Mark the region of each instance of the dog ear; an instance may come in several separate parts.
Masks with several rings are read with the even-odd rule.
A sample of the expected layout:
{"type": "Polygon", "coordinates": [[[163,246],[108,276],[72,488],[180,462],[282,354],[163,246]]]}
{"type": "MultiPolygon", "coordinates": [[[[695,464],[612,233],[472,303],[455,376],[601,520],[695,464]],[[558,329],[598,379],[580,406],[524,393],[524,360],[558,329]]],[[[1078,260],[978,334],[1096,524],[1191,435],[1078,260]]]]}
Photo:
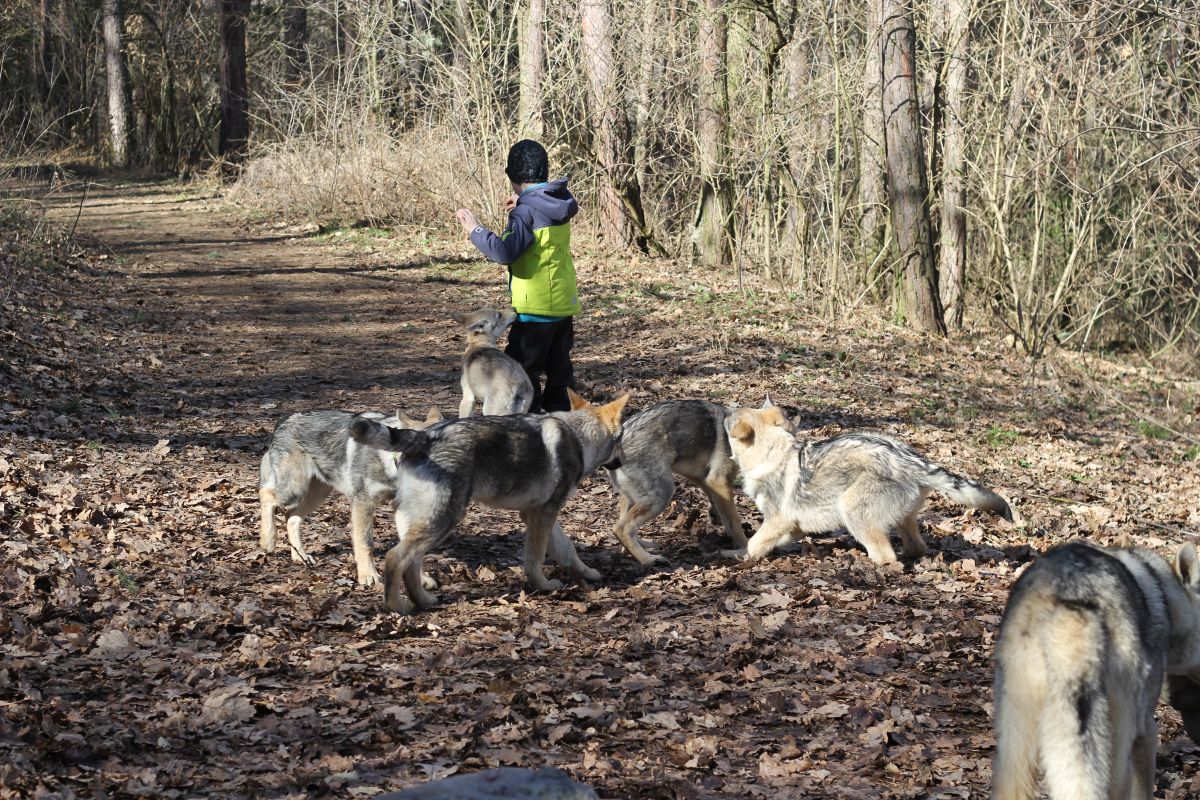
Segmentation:
{"type": "Polygon", "coordinates": [[[456,312],[451,315],[451,317],[457,324],[466,324],[473,314],[473,312],[456,312]]]}
{"type": "Polygon", "coordinates": [[[765,393],[765,398],[761,406],[761,409],[768,409],[774,407],[774,405],[770,397],[769,392],[765,393]]]}
{"type": "Polygon", "coordinates": [[[753,438],[754,432],[752,425],[744,420],[739,419],[735,421],[728,431],[731,438],[743,441],[753,438]]]}
{"type": "Polygon", "coordinates": [[[615,429],[620,420],[622,411],[630,399],[632,395],[628,392],[619,398],[604,405],[598,411],[599,416],[610,428],[615,429]]]}
{"type": "Polygon", "coordinates": [[[567,392],[570,404],[570,410],[573,411],[579,410],[590,406],[591,404],[580,396],[571,388],[567,386],[567,392]]]}
{"type": "Polygon", "coordinates": [[[1114,547],[1121,549],[1132,549],[1134,545],[1132,538],[1129,534],[1123,533],[1118,538],[1114,544],[1114,547]]]}
{"type": "Polygon", "coordinates": [[[1200,587],[1200,560],[1197,555],[1196,549],[1193,543],[1189,542],[1182,545],[1177,552],[1174,564],[1174,571],[1185,588],[1194,592],[1200,587]]]}
{"type": "Polygon", "coordinates": [[[442,414],[439,408],[432,405],[425,420],[427,424],[433,424],[442,420],[443,418],[442,414]]]}

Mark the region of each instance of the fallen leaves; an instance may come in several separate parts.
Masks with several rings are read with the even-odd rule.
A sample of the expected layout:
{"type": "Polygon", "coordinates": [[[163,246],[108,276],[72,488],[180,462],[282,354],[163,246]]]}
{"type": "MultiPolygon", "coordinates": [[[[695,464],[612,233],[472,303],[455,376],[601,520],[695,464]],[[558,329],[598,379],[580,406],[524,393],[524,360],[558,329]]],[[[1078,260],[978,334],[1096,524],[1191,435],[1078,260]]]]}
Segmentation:
{"type": "MultiPolygon", "coordinates": [[[[604,579],[549,595],[523,591],[517,518],[508,512],[472,508],[458,536],[428,559],[443,605],[408,619],[380,615],[378,593],[357,588],[350,554],[347,503],[336,498],[305,521],[304,537],[318,564],[293,565],[286,551],[257,555],[257,459],[277,418],[310,408],[451,408],[457,404],[458,350],[441,342],[437,308],[502,298],[500,281],[425,282],[439,267],[393,268],[384,252],[365,269],[360,257],[297,241],[278,252],[250,237],[237,257],[262,267],[238,272],[171,244],[150,260],[65,285],[20,288],[25,320],[11,324],[34,347],[17,351],[0,396],[0,796],[74,795],[243,797],[360,796],[486,766],[556,764],[611,798],[759,798],[779,796],[906,798],[985,796],[990,778],[990,651],[1009,585],[1035,551],[1074,535],[1137,534],[1144,545],[1167,547],[1174,534],[1138,524],[1195,525],[1196,473],[1181,470],[1174,443],[1144,442],[1113,413],[1070,406],[1074,388],[1027,376],[1023,365],[989,352],[982,372],[973,345],[924,343],[890,327],[818,322],[764,293],[733,322],[688,304],[683,288],[664,300],[627,292],[629,285],[683,280],[652,261],[609,275],[601,257],[579,258],[586,302],[606,314],[581,324],[576,369],[595,397],[633,388],[639,406],[679,394],[758,404],[765,389],[803,406],[807,436],[872,426],[901,436],[950,467],[995,486],[1016,503],[1023,523],[1013,526],[934,498],[922,518],[931,553],[915,563],[878,570],[842,534],[818,535],[754,566],[719,558],[724,537],[708,522],[703,494],[680,486],[672,508],[644,528],[673,566],[643,570],[610,535],[617,500],[602,475],[586,483],[564,511],[563,525],[604,579]],[[304,355],[297,355],[296,320],[304,320],[304,355]],[[305,267],[316,262],[346,268],[335,275],[305,267]]],[[[1178,719],[1164,713],[1159,792],[1180,799],[1195,789],[1197,757],[1180,743],[1178,719]]],[[[172,219],[191,238],[229,237],[221,218],[192,211],[172,219]]],[[[377,559],[394,535],[387,514],[376,519],[377,559]]],[[[715,276],[705,285],[733,304],[740,297],[715,276]]],[[[738,506],[751,526],[759,517],[743,498],[738,506]]]]}

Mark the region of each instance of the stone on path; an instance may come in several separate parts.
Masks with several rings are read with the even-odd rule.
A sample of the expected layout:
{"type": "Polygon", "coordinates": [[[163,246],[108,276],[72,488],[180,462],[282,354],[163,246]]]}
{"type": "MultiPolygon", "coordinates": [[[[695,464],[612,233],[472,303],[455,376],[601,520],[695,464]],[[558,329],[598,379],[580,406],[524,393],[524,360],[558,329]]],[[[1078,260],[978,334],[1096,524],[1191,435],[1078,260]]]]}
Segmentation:
{"type": "Polygon", "coordinates": [[[597,794],[590,788],[573,780],[563,771],[553,767],[532,769],[505,767],[463,775],[458,775],[395,792],[376,796],[375,800],[470,800],[591,800],[598,800],[597,794]]]}

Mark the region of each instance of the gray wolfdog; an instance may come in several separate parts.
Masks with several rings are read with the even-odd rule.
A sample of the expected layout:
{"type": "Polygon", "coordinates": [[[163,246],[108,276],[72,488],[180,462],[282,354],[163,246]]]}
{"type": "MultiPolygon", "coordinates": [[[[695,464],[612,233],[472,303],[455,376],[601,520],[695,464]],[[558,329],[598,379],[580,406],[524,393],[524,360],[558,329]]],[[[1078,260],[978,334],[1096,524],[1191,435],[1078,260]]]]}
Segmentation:
{"type": "Polygon", "coordinates": [[[747,545],[734,499],[733,488],[738,466],[732,460],[724,425],[729,408],[703,400],[671,400],[653,406],[629,417],[626,421],[612,461],[607,464],[610,480],[620,494],[620,514],[614,532],[628,552],[644,565],[666,561],[661,555],[651,552],[637,534],[639,528],[662,512],[673,496],[675,487],[673,473],[680,475],[704,491],[710,502],[710,518],[720,522],[736,548],[747,545]]]}
{"type": "Polygon", "coordinates": [[[291,415],[277,425],[260,465],[261,550],[272,553],[276,546],[275,509],[285,509],[291,558],[296,563],[315,564],[315,559],[305,551],[299,531],[303,518],[321,505],[333,489],[351,499],[351,535],[359,585],[372,586],[383,583],[371,555],[373,516],[378,505],[394,500],[395,456],[362,446],[350,437],[351,426],[359,419],[370,419],[390,428],[423,428],[441,419],[441,413],[432,408],[425,422],[419,422],[401,414],[389,418],[375,412],[356,414],[340,411],[303,412],[291,415]]]}
{"type": "Polygon", "coordinates": [[[1159,555],[1144,549],[1106,548],[1076,540],[1049,551],[1024,572],[1013,586],[1002,621],[995,654],[994,717],[997,744],[993,770],[994,800],[1033,800],[1040,772],[1051,800],[1101,800],[1154,797],[1157,735],[1154,713],[1165,675],[1171,675],[1172,702],[1179,707],[1190,732],[1196,732],[1195,676],[1200,674],[1200,565],[1192,543],[1178,548],[1173,569],[1159,555]]]}
{"type": "Polygon", "coordinates": [[[497,347],[498,338],[518,319],[515,312],[484,308],[472,312],[455,314],[453,319],[467,327],[466,347],[462,363],[461,385],[463,394],[459,409],[459,418],[472,416],[476,398],[481,401],[483,415],[503,415],[529,412],[533,400],[534,392],[530,378],[521,365],[497,347]]]}
{"type": "Polygon", "coordinates": [[[548,591],[562,587],[560,582],[547,580],[542,569],[548,546],[554,559],[588,580],[598,580],[600,574],[583,564],[556,519],[581,479],[611,458],[615,439],[621,432],[621,413],[629,394],[603,406],[593,406],[569,390],[572,411],[540,415],[480,416],[448,421],[423,431],[399,430],[368,419],[356,420],[351,431],[355,441],[383,450],[400,453],[394,480],[398,501],[395,517],[399,541],[388,553],[385,562],[385,608],[402,614],[437,603],[421,584],[421,567],[424,554],[447,539],[473,499],[493,507],[519,510],[526,531],[524,566],[527,580],[534,589],[548,591]]]}
{"type": "Polygon", "coordinates": [[[955,475],[926,459],[904,442],[877,434],[851,433],[816,442],[799,442],[783,410],[767,401],[761,409],[736,409],[725,419],[732,455],[742,471],[744,488],[764,515],[764,522],[747,545],[747,558],[759,559],[804,532],[814,533],[845,528],[866,550],[871,560],[880,565],[897,561],[888,533],[898,528],[907,557],[919,557],[927,549],[919,530],[918,515],[932,489],[940,491],[961,504],[990,511],[1012,521],[1011,509],[1003,498],[971,480],[955,475]]]}

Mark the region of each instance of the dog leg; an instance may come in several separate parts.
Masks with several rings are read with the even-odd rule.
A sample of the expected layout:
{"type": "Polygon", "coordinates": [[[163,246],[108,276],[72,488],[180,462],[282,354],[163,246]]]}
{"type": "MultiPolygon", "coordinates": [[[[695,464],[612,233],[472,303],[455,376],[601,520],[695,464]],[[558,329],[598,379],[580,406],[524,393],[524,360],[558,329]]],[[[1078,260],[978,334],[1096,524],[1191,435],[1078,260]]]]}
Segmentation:
{"type": "Polygon", "coordinates": [[[435,596],[426,591],[423,584],[425,576],[422,570],[422,561],[418,559],[410,562],[403,573],[403,580],[409,596],[413,599],[418,609],[427,609],[436,605],[439,599],[435,596]]]}
{"type": "Polygon", "coordinates": [[[376,506],[367,497],[356,497],[351,499],[351,536],[357,572],[358,585],[365,587],[374,587],[383,583],[383,579],[375,567],[372,551],[373,537],[373,517],[376,506]]]}
{"type": "Polygon", "coordinates": [[[732,487],[728,481],[715,479],[703,483],[702,487],[710,501],[710,516],[715,511],[728,536],[736,548],[747,548],[748,541],[742,529],[739,513],[734,500],[732,487]]]}
{"type": "Polygon", "coordinates": [[[869,558],[877,565],[881,566],[896,562],[898,560],[893,546],[890,541],[887,531],[879,527],[871,525],[854,525],[847,528],[850,533],[866,550],[869,558]]]}
{"type": "Polygon", "coordinates": [[[410,614],[416,610],[416,605],[406,592],[403,576],[406,563],[411,557],[411,547],[407,546],[403,538],[400,543],[391,548],[386,556],[384,575],[385,582],[384,601],[384,607],[388,611],[404,615],[410,614]]]}
{"type": "Polygon", "coordinates": [[[843,524],[854,539],[865,548],[870,559],[877,565],[885,565],[897,561],[895,551],[889,539],[888,528],[879,518],[882,512],[877,506],[877,498],[886,494],[887,487],[880,488],[878,482],[861,479],[846,491],[836,505],[843,524]]]}
{"type": "Polygon", "coordinates": [[[277,494],[273,488],[262,487],[260,491],[260,498],[261,518],[259,547],[261,551],[269,553],[274,551],[277,543],[277,535],[275,515],[278,502],[277,494]]]}
{"type": "Polygon", "coordinates": [[[899,526],[899,530],[902,540],[904,556],[911,558],[918,558],[924,555],[928,549],[922,537],[917,517],[918,512],[914,512],[904,519],[899,526]]]}
{"type": "Polygon", "coordinates": [[[649,552],[636,534],[641,525],[655,517],[665,505],[656,508],[655,502],[631,502],[625,501],[625,508],[614,529],[614,533],[625,548],[641,565],[648,566],[658,563],[667,563],[667,559],[658,554],[649,552]]]}
{"type": "Polygon", "coordinates": [[[586,580],[594,582],[600,580],[602,576],[600,572],[587,566],[579,557],[573,543],[565,534],[560,524],[556,521],[551,532],[548,545],[548,553],[551,559],[556,563],[569,569],[577,575],[586,580]]]}
{"type": "Polygon", "coordinates": [[[461,384],[463,395],[459,408],[459,418],[463,418],[470,417],[473,413],[475,400],[475,396],[464,377],[461,384]]]}
{"type": "Polygon", "coordinates": [[[1137,736],[1133,744],[1132,755],[1132,787],[1128,796],[1140,800],[1152,800],[1156,786],[1155,777],[1157,738],[1157,729],[1153,712],[1140,721],[1137,736]]]}
{"type": "Polygon", "coordinates": [[[790,520],[777,516],[765,520],[758,530],[748,541],[745,554],[746,560],[758,560],[768,555],[777,547],[790,541],[795,530],[795,526],[790,520]]]}
{"type": "Polygon", "coordinates": [[[291,551],[292,562],[314,565],[317,561],[305,551],[300,534],[301,523],[304,517],[320,506],[329,495],[332,487],[313,478],[309,483],[307,490],[289,513],[287,524],[288,538],[291,551]]]}
{"type": "Polygon", "coordinates": [[[549,541],[555,522],[556,512],[549,513],[541,509],[527,509],[521,511],[521,517],[526,527],[524,566],[527,581],[533,589],[540,591],[555,591],[563,587],[562,581],[547,579],[544,574],[543,567],[549,541]]]}

